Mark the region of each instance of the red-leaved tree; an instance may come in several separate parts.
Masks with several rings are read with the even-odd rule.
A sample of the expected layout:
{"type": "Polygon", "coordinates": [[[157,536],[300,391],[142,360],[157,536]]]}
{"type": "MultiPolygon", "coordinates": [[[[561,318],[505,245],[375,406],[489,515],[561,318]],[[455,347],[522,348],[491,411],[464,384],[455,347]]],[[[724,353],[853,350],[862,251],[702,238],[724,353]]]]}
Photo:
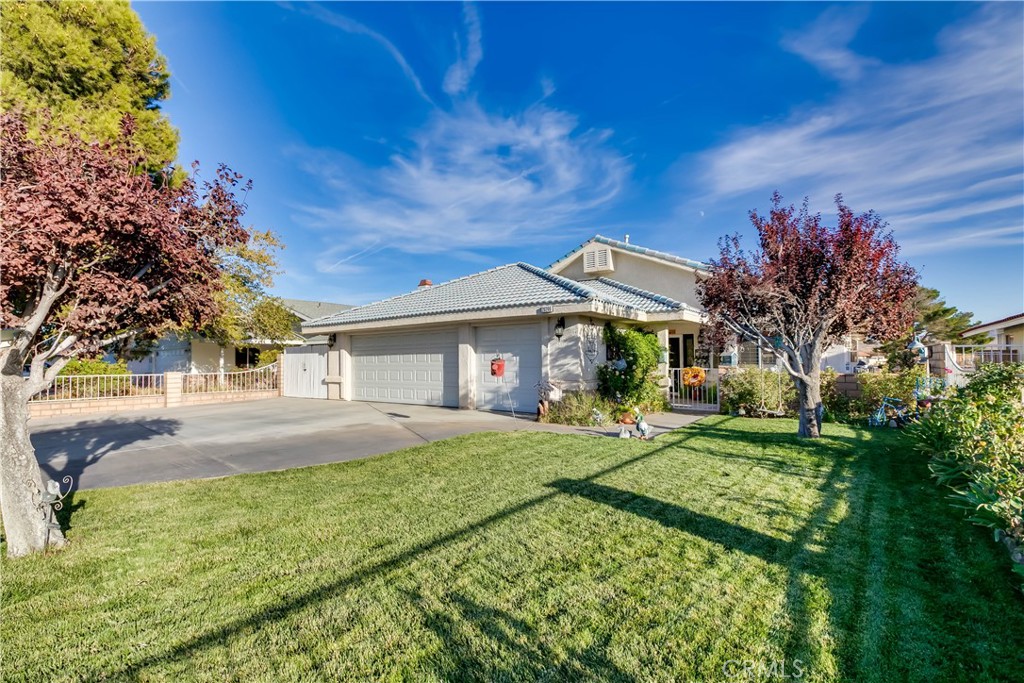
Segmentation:
{"type": "Polygon", "coordinates": [[[28,399],[50,386],[61,368],[75,356],[92,355],[128,335],[155,336],[172,325],[196,329],[216,315],[215,295],[221,286],[217,254],[225,248],[244,243],[249,235],[241,221],[245,206],[234,196],[242,177],[222,166],[213,181],[158,182],[143,171],[143,157],[131,147],[132,120],[126,117],[123,139],[115,144],[89,143],[67,131],[50,131],[39,141],[29,137],[23,118],[9,112],[0,118],[3,154],[0,169],[0,328],[5,333],[0,348],[0,497],[8,556],[20,556],[65,542],[60,530],[48,527],[49,506],[43,497],[46,489],[28,434],[28,399]]]}
{"type": "Polygon", "coordinates": [[[822,411],[820,381],[822,351],[855,331],[882,342],[903,335],[913,322],[917,275],[914,269],[899,259],[899,248],[885,224],[873,211],[856,215],[844,204],[841,194],[835,197],[838,221],[835,227],[824,226],[820,214],[809,214],[806,199],[800,209],[784,205],[777,191],[772,197],[772,207],[767,217],[751,211],[750,218],[759,235],[759,249],[750,253],[741,248],[738,235],[721,240],[719,258],[712,261],[711,275],[698,285],[698,295],[708,315],[712,338],[720,343],[729,335],[756,342],[764,352],[775,355],[794,381],[799,399],[799,435],[814,438],[820,435],[822,411]]]}

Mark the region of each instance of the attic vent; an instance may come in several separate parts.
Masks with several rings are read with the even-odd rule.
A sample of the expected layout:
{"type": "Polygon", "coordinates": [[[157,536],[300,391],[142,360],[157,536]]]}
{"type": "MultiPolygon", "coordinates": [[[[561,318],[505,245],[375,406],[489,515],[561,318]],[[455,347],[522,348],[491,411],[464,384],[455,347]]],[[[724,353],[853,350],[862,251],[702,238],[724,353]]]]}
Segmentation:
{"type": "Polygon", "coordinates": [[[612,256],[610,248],[601,248],[584,252],[583,256],[584,260],[584,273],[605,272],[614,271],[612,256]]]}

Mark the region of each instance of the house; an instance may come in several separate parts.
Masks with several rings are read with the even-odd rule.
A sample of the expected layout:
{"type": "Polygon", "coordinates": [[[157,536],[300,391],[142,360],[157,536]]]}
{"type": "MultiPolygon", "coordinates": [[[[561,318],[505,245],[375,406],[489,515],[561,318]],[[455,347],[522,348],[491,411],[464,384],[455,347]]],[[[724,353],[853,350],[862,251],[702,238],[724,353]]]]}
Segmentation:
{"type": "Polygon", "coordinates": [[[303,323],[303,334],[328,335],[328,398],[500,410],[534,410],[538,385],[547,381],[564,390],[596,387],[597,366],[606,360],[601,328],[609,321],[621,326],[638,325],[657,333],[660,343],[669,350],[662,366],[667,378],[684,366],[699,363],[698,339],[703,315],[695,293],[696,280],[709,267],[702,263],[597,235],[546,269],[525,263],[513,263],[434,286],[427,281],[409,293],[303,323]],[[492,359],[504,360],[503,376],[491,375],[492,359]]]}
{"type": "Polygon", "coordinates": [[[306,344],[327,343],[326,335],[303,335],[301,326],[312,319],[342,312],[353,307],[347,305],[324,302],[293,299],[278,299],[282,306],[294,316],[293,333],[288,339],[278,340],[251,339],[238,346],[228,345],[222,346],[201,336],[197,333],[169,334],[160,339],[145,357],[127,362],[132,373],[161,373],[173,371],[193,373],[210,372],[229,372],[253,367],[258,364],[260,352],[285,346],[301,346],[306,344]]]}
{"type": "Polygon", "coordinates": [[[961,364],[971,365],[977,362],[1018,362],[1024,360],[1024,312],[993,321],[974,326],[963,331],[962,336],[967,337],[983,334],[993,338],[988,344],[976,347],[957,347],[956,357],[961,364]]]}

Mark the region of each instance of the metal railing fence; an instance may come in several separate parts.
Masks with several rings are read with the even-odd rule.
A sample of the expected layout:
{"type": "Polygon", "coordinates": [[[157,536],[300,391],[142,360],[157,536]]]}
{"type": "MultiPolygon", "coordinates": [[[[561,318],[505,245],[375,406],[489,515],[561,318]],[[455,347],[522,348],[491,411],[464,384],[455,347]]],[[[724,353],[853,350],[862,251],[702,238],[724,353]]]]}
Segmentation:
{"type": "Polygon", "coordinates": [[[266,367],[242,371],[218,373],[219,372],[184,374],[182,378],[182,393],[187,394],[229,392],[251,392],[274,391],[278,389],[278,379],[277,362],[266,367]]]}
{"type": "Polygon", "coordinates": [[[130,397],[164,395],[164,374],[125,374],[123,375],[74,375],[58,376],[50,387],[35,395],[30,400],[34,402],[78,400],[112,399],[130,397]]]}

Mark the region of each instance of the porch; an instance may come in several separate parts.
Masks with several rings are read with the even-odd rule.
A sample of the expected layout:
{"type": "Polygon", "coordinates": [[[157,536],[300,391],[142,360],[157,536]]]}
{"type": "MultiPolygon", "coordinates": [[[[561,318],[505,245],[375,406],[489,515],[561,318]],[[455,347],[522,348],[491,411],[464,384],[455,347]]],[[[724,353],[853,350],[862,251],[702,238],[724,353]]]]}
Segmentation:
{"type": "Polygon", "coordinates": [[[1016,363],[1024,360],[1024,345],[989,345],[985,346],[953,346],[955,364],[967,372],[974,372],[980,365],[993,363],[998,364],[1016,363]]]}

